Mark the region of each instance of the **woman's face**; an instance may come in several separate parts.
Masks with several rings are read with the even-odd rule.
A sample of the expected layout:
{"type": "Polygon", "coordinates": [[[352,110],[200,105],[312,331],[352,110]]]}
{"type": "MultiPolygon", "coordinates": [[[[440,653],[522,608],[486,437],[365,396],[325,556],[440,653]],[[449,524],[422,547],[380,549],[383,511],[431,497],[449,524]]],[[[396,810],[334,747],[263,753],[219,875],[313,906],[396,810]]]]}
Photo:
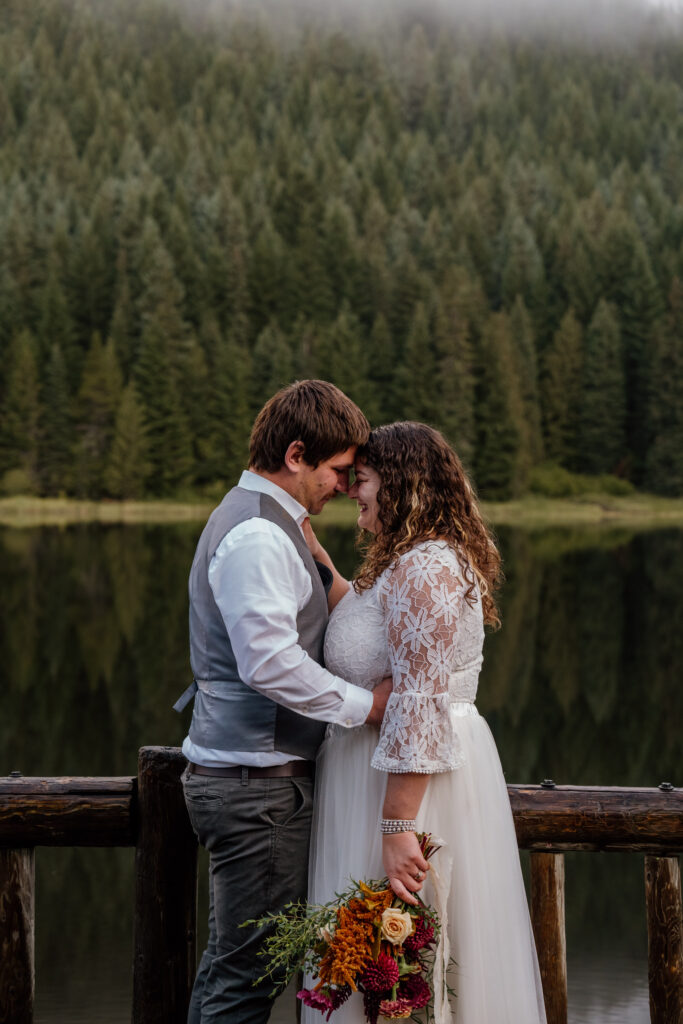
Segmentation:
{"type": "Polygon", "coordinates": [[[355,481],[348,491],[349,497],[357,501],[359,506],[358,526],[375,534],[380,533],[381,527],[377,499],[377,495],[380,485],[380,477],[376,470],[359,458],[356,458],[354,466],[355,470],[355,481]]]}

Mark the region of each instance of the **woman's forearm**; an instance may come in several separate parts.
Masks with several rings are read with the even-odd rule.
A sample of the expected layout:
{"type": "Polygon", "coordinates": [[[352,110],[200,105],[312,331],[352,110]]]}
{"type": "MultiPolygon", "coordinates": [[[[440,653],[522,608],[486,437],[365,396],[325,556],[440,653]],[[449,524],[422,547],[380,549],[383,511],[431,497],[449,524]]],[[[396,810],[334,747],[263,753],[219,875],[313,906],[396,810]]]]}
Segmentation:
{"type": "MultiPolygon", "coordinates": [[[[387,832],[383,825],[383,863],[390,884],[394,892],[407,903],[414,905],[418,902],[414,894],[420,891],[429,866],[422,853],[414,831],[387,832]]],[[[383,819],[400,819],[411,821],[417,816],[430,776],[422,773],[389,773],[387,781],[387,787],[383,810],[383,819]]]]}
{"type": "Polygon", "coordinates": [[[390,773],[388,777],[382,817],[394,819],[414,819],[417,815],[430,778],[430,774],[418,773],[390,773]]]}

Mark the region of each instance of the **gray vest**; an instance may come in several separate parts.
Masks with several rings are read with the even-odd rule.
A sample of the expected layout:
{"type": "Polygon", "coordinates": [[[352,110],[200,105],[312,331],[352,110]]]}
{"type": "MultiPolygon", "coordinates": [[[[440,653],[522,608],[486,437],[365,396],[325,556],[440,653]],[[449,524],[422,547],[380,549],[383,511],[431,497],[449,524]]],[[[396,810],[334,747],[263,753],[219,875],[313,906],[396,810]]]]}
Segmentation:
{"type": "Polygon", "coordinates": [[[212,749],[263,752],[278,751],[310,759],[314,758],[325,733],[325,724],[295,713],[248,686],[240,679],[229,636],[208,581],[209,564],[223,537],[241,522],[256,517],[275,523],[287,534],[297,550],[312,581],[312,597],[298,615],[296,622],[301,648],[319,664],[323,664],[323,641],[328,618],[326,592],[333,580],[329,569],[315,562],[295,521],[275,499],[263,493],[234,487],[212,513],[198,543],[189,579],[190,615],[190,656],[195,682],[175,706],[180,710],[196,694],[189,736],[193,744],[212,749]]]}

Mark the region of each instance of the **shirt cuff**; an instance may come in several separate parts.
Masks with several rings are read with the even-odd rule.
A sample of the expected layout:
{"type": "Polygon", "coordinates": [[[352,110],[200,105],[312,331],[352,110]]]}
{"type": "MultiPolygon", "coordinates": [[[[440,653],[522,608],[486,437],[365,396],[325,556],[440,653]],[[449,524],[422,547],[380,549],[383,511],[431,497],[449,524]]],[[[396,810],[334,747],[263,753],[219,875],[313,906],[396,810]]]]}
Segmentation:
{"type": "Polygon", "coordinates": [[[373,692],[347,682],[346,693],[336,719],[336,724],[349,728],[364,725],[373,706],[373,692]]]}

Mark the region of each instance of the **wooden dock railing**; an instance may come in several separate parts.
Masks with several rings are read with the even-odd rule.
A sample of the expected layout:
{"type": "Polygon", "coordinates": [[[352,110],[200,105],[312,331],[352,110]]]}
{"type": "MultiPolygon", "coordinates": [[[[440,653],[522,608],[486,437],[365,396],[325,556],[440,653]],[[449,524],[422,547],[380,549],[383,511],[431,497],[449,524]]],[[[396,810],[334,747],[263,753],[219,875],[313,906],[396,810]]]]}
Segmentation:
{"type": "MultiPolygon", "coordinates": [[[[195,970],[197,846],[185,809],[180,779],[185,761],[177,748],[147,747],[140,749],[138,778],[0,778],[0,1023],[32,1024],[34,992],[34,847],[39,846],[136,846],[136,859],[132,1024],[184,1024],[195,970]]],[[[663,785],[655,789],[556,786],[548,781],[540,786],[508,786],[520,849],[531,850],[531,916],[536,939],[549,1024],[567,1024],[567,992],[564,908],[564,851],[637,852],[644,855],[649,971],[650,1016],[652,1024],[683,1024],[683,952],[681,883],[678,856],[683,850],[683,790],[663,785]]]]}

